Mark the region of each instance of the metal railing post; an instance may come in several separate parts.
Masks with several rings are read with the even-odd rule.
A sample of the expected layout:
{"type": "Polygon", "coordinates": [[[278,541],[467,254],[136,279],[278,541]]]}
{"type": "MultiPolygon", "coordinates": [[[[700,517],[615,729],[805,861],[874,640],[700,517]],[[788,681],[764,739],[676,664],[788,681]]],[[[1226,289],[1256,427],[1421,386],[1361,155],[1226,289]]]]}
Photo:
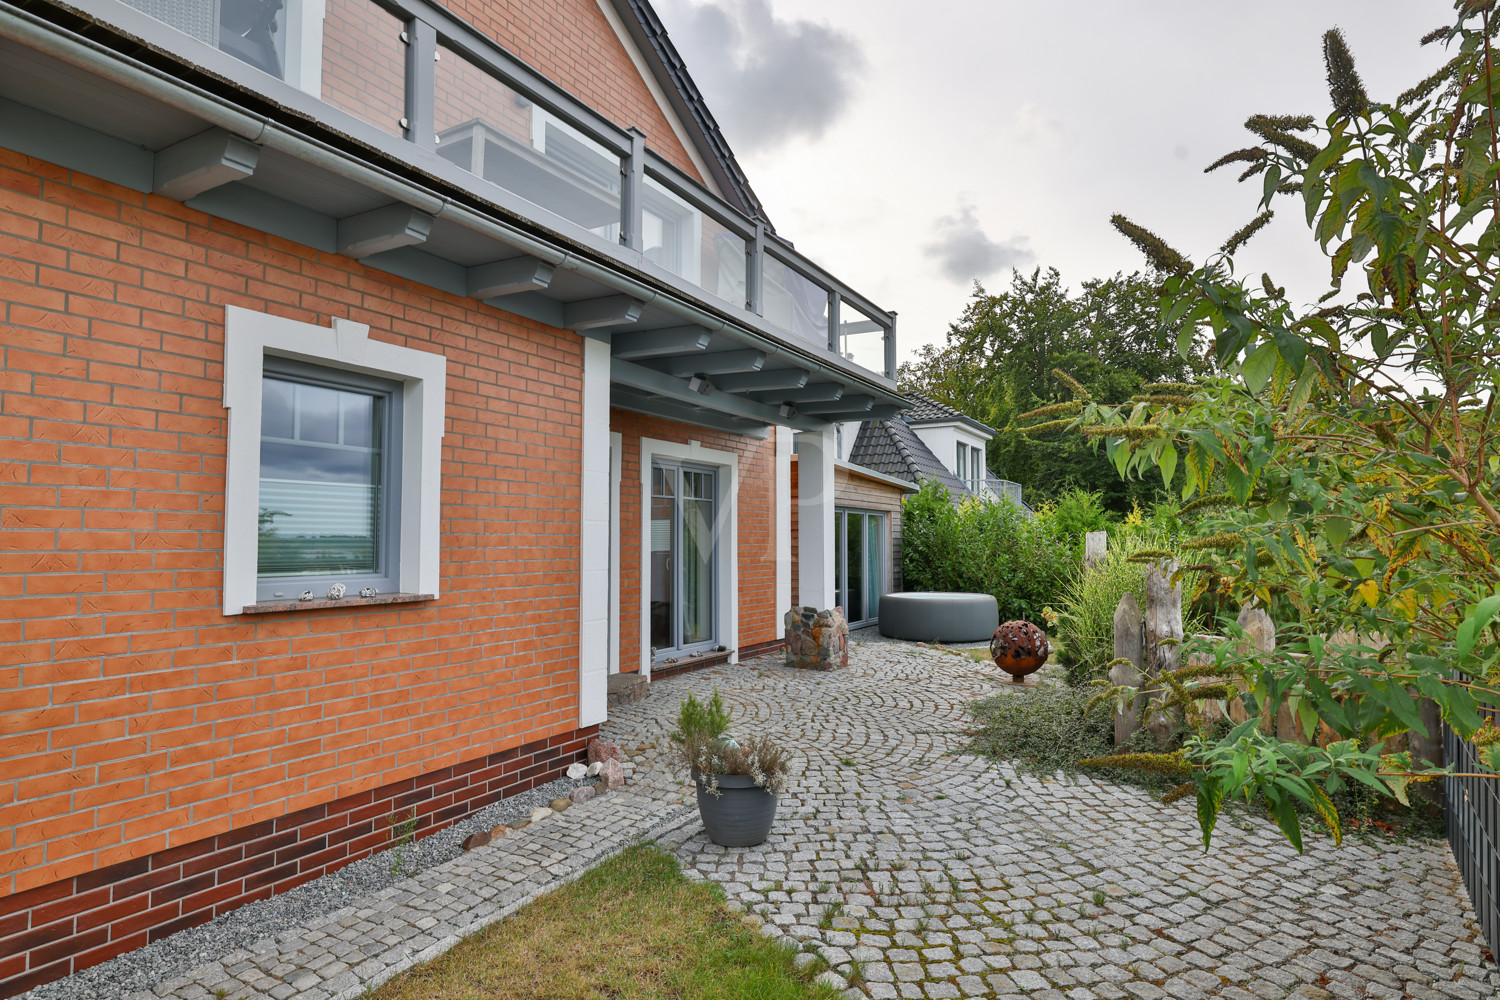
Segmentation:
{"type": "Polygon", "coordinates": [[[437,141],[435,131],[435,64],[438,57],[436,28],[419,19],[413,17],[403,35],[407,44],[405,66],[406,105],[405,138],[427,149],[435,148],[437,141]]]}
{"type": "Polygon", "coordinates": [[[631,145],[630,154],[622,161],[621,218],[620,243],[638,252],[643,250],[643,199],[646,153],[646,135],[639,129],[633,126],[627,129],[631,145]]]}
{"type": "Polygon", "coordinates": [[[840,294],[836,291],[828,291],[827,319],[828,331],[828,349],[834,353],[841,355],[840,332],[839,328],[840,294]]]}
{"type": "Polygon", "coordinates": [[[757,315],[763,315],[764,307],[763,290],[764,292],[765,226],[763,222],[757,221],[754,227],[754,234],[746,249],[746,309],[757,315]]]}
{"type": "Polygon", "coordinates": [[[897,314],[894,310],[889,313],[891,320],[890,326],[884,330],[884,353],[885,375],[892,380],[896,379],[897,367],[897,351],[896,328],[897,314]]]}

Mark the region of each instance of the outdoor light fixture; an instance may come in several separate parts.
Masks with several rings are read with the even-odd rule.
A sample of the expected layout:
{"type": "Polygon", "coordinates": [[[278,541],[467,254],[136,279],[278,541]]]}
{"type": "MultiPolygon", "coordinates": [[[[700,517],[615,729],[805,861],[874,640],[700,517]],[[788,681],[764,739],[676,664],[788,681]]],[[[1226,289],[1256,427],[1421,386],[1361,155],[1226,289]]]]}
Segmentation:
{"type": "Polygon", "coordinates": [[[782,418],[789,419],[793,417],[796,413],[796,408],[792,405],[788,403],[783,403],[779,408],[779,413],[782,418]]]}
{"type": "Polygon", "coordinates": [[[712,386],[707,377],[701,374],[697,374],[690,377],[688,384],[690,390],[702,395],[706,395],[711,391],[712,386]]]}

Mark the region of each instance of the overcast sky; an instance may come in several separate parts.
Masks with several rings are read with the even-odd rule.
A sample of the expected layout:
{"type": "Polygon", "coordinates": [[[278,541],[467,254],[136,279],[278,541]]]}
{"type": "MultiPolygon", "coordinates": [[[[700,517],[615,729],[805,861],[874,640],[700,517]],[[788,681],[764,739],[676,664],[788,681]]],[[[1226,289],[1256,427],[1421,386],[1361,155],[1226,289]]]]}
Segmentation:
{"type": "MultiPolygon", "coordinates": [[[[976,277],[997,291],[1008,283],[1010,267],[1056,267],[1069,284],[1143,266],[1140,256],[1107,223],[1112,212],[1123,212],[1198,260],[1254,215],[1259,186],[1238,185],[1232,167],[1205,176],[1203,168],[1223,153],[1252,143],[1241,122],[1251,114],[1329,113],[1319,39],[1328,27],[1343,27],[1372,98],[1388,101],[1441,63],[1440,49],[1418,47],[1417,39],[1452,16],[1449,0],[1076,0],[934,0],[657,0],[657,9],[779,232],[881,307],[898,311],[902,358],[923,342],[938,342],[961,312],[976,277]]],[[[1312,299],[1326,289],[1327,267],[1298,214],[1286,211],[1239,256],[1244,267],[1267,271],[1296,298],[1312,299]]]]}

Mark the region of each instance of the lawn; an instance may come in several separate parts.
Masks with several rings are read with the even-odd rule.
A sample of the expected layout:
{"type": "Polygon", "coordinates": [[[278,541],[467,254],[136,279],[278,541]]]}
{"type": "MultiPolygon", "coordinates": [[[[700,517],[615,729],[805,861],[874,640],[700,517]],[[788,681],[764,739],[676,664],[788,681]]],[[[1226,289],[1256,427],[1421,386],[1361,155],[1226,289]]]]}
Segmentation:
{"type": "Polygon", "coordinates": [[[718,887],[685,879],[675,858],[653,846],[636,846],[597,867],[577,881],[555,891],[467,939],[436,960],[398,976],[371,994],[377,1000],[637,1000],[738,1000],[830,1000],[839,994],[810,980],[823,966],[819,962],[801,971],[793,967],[793,953],[756,933],[727,910],[718,887]]]}

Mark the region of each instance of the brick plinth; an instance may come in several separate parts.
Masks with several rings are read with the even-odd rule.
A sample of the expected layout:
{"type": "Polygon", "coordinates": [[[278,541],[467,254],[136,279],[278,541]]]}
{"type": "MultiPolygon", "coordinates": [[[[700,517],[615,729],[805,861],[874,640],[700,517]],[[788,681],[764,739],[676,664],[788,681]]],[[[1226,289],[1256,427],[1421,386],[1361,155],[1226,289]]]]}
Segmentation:
{"type": "Polygon", "coordinates": [[[428,836],[499,800],[559,778],[570,764],[585,759],[587,740],[597,734],[597,727],[589,727],[433,771],[367,791],[0,899],[0,997],[8,997],[96,964],[249,903],[289,889],[394,845],[394,824],[415,815],[417,838],[428,836]]]}

